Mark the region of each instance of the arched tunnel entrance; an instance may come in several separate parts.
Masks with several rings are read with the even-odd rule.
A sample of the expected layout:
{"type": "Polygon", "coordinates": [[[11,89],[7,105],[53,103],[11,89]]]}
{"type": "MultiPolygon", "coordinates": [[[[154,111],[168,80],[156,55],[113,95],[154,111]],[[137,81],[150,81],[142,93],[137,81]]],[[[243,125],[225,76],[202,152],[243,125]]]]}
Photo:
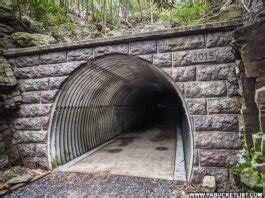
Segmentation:
{"type": "Polygon", "coordinates": [[[54,168],[67,163],[111,140],[116,139],[96,152],[74,164],[67,170],[72,171],[85,171],[91,169],[100,171],[100,164],[105,167],[104,171],[114,172],[114,174],[120,174],[149,177],[155,177],[167,179],[179,179],[184,180],[189,179],[192,165],[192,152],[193,148],[192,135],[188,118],[183,100],[179,91],[169,77],[162,71],[146,61],[133,56],[122,54],[113,54],[99,57],[83,65],[71,74],[63,85],[54,105],[49,130],[49,159],[50,167],[54,168]],[[142,174],[135,172],[142,169],[142,174]]]}

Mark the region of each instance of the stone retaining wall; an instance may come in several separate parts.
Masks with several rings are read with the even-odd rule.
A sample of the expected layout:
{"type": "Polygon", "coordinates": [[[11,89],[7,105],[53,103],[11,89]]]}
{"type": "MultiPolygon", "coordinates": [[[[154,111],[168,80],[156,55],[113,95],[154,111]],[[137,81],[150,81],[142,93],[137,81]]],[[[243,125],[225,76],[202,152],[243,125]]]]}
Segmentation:
{"type": "Polygon", "coordinates": [[[5,55],[13,66],[14,71],[17,78],[22,92],[23,102],[14,120],[14,125],[16,130],[13,140],[17,147],[25,165],[47,167],[47,138],[50,114],[56,95],[65,79],[82,63],[101,55],[111,53],[122,53],[133,54],[149,61],[169,74],[181,90],[186,102],[192,123],[195,147],[194,154],[193,182],[200,182],[205,174],[216,176],[219,187],[225,187],[228,176],[227,169],[238,161],[238,152],[241,148],[239,136],[239,115],[240,105],[237,79],[235,73],[236,63],[229,44],[232,39],[232,30],[241,25],[240,21],[203,26],[190,27],[168,31],[140,34],[107,39],[100,39],[68,45],[33,48],[6,51],[5,55]],[[206,53],[212,51],[216,54],[216,61],[197,62],[192,61],[194,54],[199,52],[206,53]]]}

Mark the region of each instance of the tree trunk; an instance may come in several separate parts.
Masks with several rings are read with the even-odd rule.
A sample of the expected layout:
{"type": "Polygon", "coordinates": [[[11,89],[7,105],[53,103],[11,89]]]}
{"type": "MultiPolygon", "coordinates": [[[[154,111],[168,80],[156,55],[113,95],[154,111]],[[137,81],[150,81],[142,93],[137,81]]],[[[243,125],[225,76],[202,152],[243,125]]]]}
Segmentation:
{"type": "Polygon", "coordinates": [[[92,19],[93,22],[95,22],[94,8],[94,0],[92,0],[90,1],[91,5],[92,19]]]}
{"type": "Polygon", "coordinates": [[[150,11],[151,23],[155,22],[153,20],[153,0],[149,0],[150,2],[150,11]]]}
{"type": "Polygon", "coordinates": [[[140,0],[137,0],[140,12],[141,18],[142,21],[143,15],[142,8],[140,0]]]}
{"type": "Polygon", "coordinates": [[[110,8],[109,6],[110,12],[110,16],[112,22],[113,19],[113,11],[112,0],[110,0],[110,8]]]}
{"type": "Polygon", "coordinates": [[[102,19],[102,23],[104,34],[105,36],[106,32],[106,0],[103,0],[103,10],[102,19]]]}

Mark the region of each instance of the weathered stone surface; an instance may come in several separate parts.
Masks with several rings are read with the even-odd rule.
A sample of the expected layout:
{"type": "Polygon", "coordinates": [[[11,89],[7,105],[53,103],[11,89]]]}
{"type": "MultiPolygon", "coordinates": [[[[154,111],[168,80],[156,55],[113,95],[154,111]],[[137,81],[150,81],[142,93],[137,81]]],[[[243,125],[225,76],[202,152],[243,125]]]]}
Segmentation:
{"type": "Polygon", "coordinates": [[[33,143],[28,143],[26,144],[19,144],[16,146],[18,150],[20,156],[23,157],[30,157],[35,156],[36,152],[36,145],[33,143]]]}
{"type": "Polygon", "coordinates": [[[259,105],[265,105],[265,86],[256,90],[255,98],[255,102],[259,105]]]}
{"type": "Polygon", "coordinates": [[[194,149],[193,154],[193,165],[195,166],[199,166],[199,153],[198,149],[194,149]]]}
{"type": "Polygon", "coordinates": [[[66,80],[67,76],[62,76],[64,77],[51,77],[50,80],[50,85],[49,85],[51,90],[54,89],[59,89],[63,82],[66,80]]]}
{"type": "Polygon", "coordinates": [[[203,181],[203,188],[205,192],[215,192],[216,188],[216,184],[215,177],[213,176],[204,176],[203,181]]]}
{"type": "Polygon", "coordinates": [[[238,98],[236,97],[232,97],[234,98],[224,98],[212,99],[208,99],[208,103],[207,101],[208,107],[208,113],[211,114],[238,114],[240,110],[240,102],[238,98]]]}
{"type": "Polygon", "coordinates": [[[78,61],[74,62],[70,62],[57,64],[47,65],[36,66],[23,68],[15,68],[14,70],[16,77],[21,79],[34,78],[40,78],[52,76],[62,76],[70,74],[73,71],[83,63],[82,61],[78,61]]]}
{"type": "Polygon", "coordinates": [[[162,68],[165,67],[172,67],[172,58],[170,53],[166,53],[162,54],[157,54],[153,55],[153,64],[157,66],[162,68]]]}
{"type": "Polygon", "coordinates": [[[239,130],[238,121],[238,117],[234,115],[227,115],[221,116],[214,115],[216,116],[195,116],[194,118],[195,130],[198,131],[228,131],[234,132],[232,131],[238,132],[239,130]]]}
{"type": "Polygon", "coordinates": [[[196,79],[196,68],[194,67],[188,66],[190,67],[177,67],[173,68],[172,73],[172,77],[175,82],[180,82],[191,81],[195,81],[196,79]]]}
{"type": "Polygon", "coordinates": [[[44,45],[53,44],[56,42],[55,38],[49,35],[41,34],[33,34],[25,32],[17,32],[13,34],[12,33],[11,37],[13,41],[13,42],[17,43],[20,47],[31,47],[44,45]]]}
{"type": "MultiPolygon", "coordinates": [[[[182,51],[175,52],[171,54],[173,54],[173,66],[177,67],[180,66],[187,66],[196,63],[192,63],[192,53],[195,52],[205,53],[210,50],[208,49],[202,49],[198,50],[182,51]]],[[[230,63],[235,61],[235,58],[231,51],[231,47],[220,47],[215,50],[216,56],[216,61],[212,63],[216,63],[220,64],[224,63],[230,63]]],[[[212,48],[211,50],[213,50],[212,48]]]]}
{"type": "Polygon", "coordinates": [[[21,56],[16,58],[16,66],[18,67],[22,67],[35,66],[39,65],[39,57],[41,56],[37,55],[33,55],[31,56],[21,56]]]}
{"type": "Polygon", "coordinates": [[[209,175],[216,177],[217,187],[221,188],[225,188],[228,181],[228,170],[224,168],[218,167],[194,167],[193,172],[192,183],[201,183],[204,177],[204,176],[209,175]]]}
{"type": "Polygon", "coordinates": [[[139,58],[146,60],[152,63],[153,61],[153,55],[138,55],[139,58]]]}
{"type": "Polygon", "coordinates": [[[258,89],[264,86],[265,86],[265,76],[263,77],[257,77],[256,80],[256,89],[258,89]]]}
{"type": "Polygon", "coordinates": [[[172,68],[162,68],[163,71],[171,78],[172,78],[172,68]]]}
{"type": "Polygon", "coordinates": [[[265,47],[264,43],[265,41],[264,32],[265,28],[264,21],[265,21],[264,16],[264,9],[260,9],[260,11],[256,13],[255,12],[255,17],[243,26],[237,29],[232,33],[234,33],[235,43],[240,54],[242,60],[244,64],[245,71],[243,72],[245,73],[247,77],[254,77],[265,76],[265,71],[264,67],[265,63],[265,54],[264,56],[265,47]]]}
{"type": "Polygon", "coordinates": [[[23,165],[26,167],[31,168],[35,168],[48,169],[48,161],[47,157],[29,157],[27,158],[23,158],[23,165]]]}
{"type": "Polygon", "coordinates": [[[56,94],[57,94],[59,90],[48,90],[50,91],[45,91],[41,92],[41,97],[40,95],[41,101],[41,103],[50,103],[54,102],[56,94]]]}
{"type": "Polygon", "coordinates": [[[47,156],[47,144],[36,144],[36,155],[39,157],[43,157],[47,156]]]}
{"type": "Polygon", "coordinates": [[[230,63],[235,61],[235,58],[233,53],[232,52],[232,48],[230,47],[221,47],[223,48],[218,48],[216,55],[217,63],[230,63]]]}
{"type": "Polygon", "coordinates": [[[49,89],[49,78],[43,78],[39,79],[34,79],[20,80],[19,82],[19,86],[21,91],[34,91],[45,90],[49,89]]]}
{"type": "Polygon", "coordinates": [[[19,130],[15,132],[14,136],[13,143],[17,144],[18,143],[35,143],[42,142],[46,141],[48,132],[46,131],[23,131],[19,130]]]}
{"type": "Polygon", "coordinates": [[[159,52],[163,52],[174,51],[178,50],[189,49],[200,48],[205,47],[205,40],[204,35],[194,35],[190,36],[187,36],[175,38],[159,40],[158,45],[159,52]]]}
{"type": "Polygon", "coordinates": [[[172,63],[174,67],[182,66],[186,66],[191,65],[192,58],[192,54],[188,51],[179,51],[177,52],[176,52],[172,54],[173,58],[172,59],[172,63]]]}
{"type": "Polygon", "coordinates": [[[139,41],[141,42],[136,42],[130,43],[130,53],[135,55],[136,54],[149,54],[156,53],[157,51],[157,46],[156,41],[139,41]]]}
{"type": "Polygon", "coordinates": [[[93,50],[91,49],[75,49],[77,50],[72,50],[67,52],[67,61],[75,61],[84,60],[88,60],[93,58],[93,50]]]}
{"type": "Polygon", "coordinates": [[[23,130],[40,130],[42,126],[42,118],[40,117],[36,117],[32,118],[19,118],[14,121],[15,127],[15,129],[20,130],[20,129],[23,130]]]}
{"type": "Polygon", "coordinates": [[[202,115],[207,113],[206,104],[206,100],[204,99],[187,99],[186,102],[188,110],[191,115],[202,115]]]}
{"type": "Polygon", "coordinates": [[[187,97],[191,98],[210,97],[218,97],[225,96],[227,95],[227,91],[226,84],[224,81],[210,81],[208,82],[191,82],[185,83],[186,98],[187,97]]]}
{"type": "Polygon", "coordinates": [[[52,64],[57,63],[66,62],[67,58],[66,60],[66,52],[64,51],[62,52],[53,52],[40,55],[40,64],[52,64]]]}
{"type": "Polygon", "coordinates": [[[210,33],[206,35],[206,46],[209,47],[213,47],[228,46],[231,42],[233,37],[232,36],[232,32],[228,31],[230,32],[224,32],[210,33]]]}
{"type": "Polygon", "coordinates": [[[228,80],[229,82],[233,82],[237,80],[235,72],[235,65],[233,64],[221,64],[223,65],[219,65],[201,66],[197,66],[197,79],[201,81],[222,80],[228,80]]]}
{"type": "Polygon", "coordinates": [[[178,88],[183,95],[185,92],[185,87],[184,83],[178,82],[175,83],[175,84],[178,88]]]}
{"type": "Polygon", "coordinates": [[[21,175],[20,175],[11,179],[7,181],[7,184],[12,185],[18,184],[20,183],[24,183],[29,181],[36,175],[33,173],[29,173],[21,175]]]}
{"type": "Polygon", "coordinates": [[[239,151],[235,150],[220,149],[212,150],[214,149],[208,150],[204,149],[200,149],[199,152],[200,165],[202,166],[211,167],[224,167],[229,168],[236,164],[237,163],[239,159],[239,154],[238,156],[239,151]]]}
{"type": "Polygon", "coordinates": [[[44,130],[48,130],[49,124],[49,117],[43,117],[42,120],[42,129],[44,130]]]}
{"type": "Polygon", "coordinates": [[[98,56],[106,54],[115,53],[128,53],[129,49],[128,44],[117,44],[119,45],[104,46],[96,47],[95,50],[95,57],[98,56]]]}
{"type": "Polygon", "coordinates": [[[0,178],[0,182],[5,182],[11,178],[15,176],[14,172],[10,170],[5,170],[5,171],[1,173],[0,178]]]}
{"type": "Polygon", "coordinates": [[[52,104],[33,104],[29,105],[21,105],[18,113],[20,115],[18,116],[25,117],[31,117],[40,116],[44,116],[49,114],[51,110],[52,104]]]}
{"type": "Polygon", "coordinates": [[[226,82],[227,86],[227,93],[228,97],[240,96],[238,95],[240,95],[239,92],[239,87],[236,81],[235,83],[226,82]]]}
{"type": "Polygon", "coordinates": [[[200,133],[195,135],[195,140],[196,148],[219,149],[240,149],[242,146],[240,140],[239,133],[215,133],[209,134],[208,132],[206,133],[200,133]]]}
{"type": "Polygon", "coordinates": [[[40,92],[36,91],[34,92],[23,92],[22,95],[22,102],[25,104],[40,103],[40,92]]]}

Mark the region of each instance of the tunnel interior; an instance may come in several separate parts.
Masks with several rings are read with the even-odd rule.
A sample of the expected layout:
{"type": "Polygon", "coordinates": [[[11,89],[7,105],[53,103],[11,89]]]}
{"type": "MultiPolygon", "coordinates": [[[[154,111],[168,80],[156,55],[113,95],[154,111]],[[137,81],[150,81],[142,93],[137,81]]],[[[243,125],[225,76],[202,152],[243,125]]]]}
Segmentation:
{"type": "Polygon", "coordinates": [[[59,94],[56,100],[52,115],[52,120],[49,131],[49,157],[50,167],[53,168],[64,164],[108,141],[120,135],[120,134],[138,131],[140,133],[146,130],[141,129],[156,128],[165,132],[171,131],[169,137],[175,140],[180,136],[183,141],[183,151],[185,159],[185,169],[187,178],[191,170],[192,152],[192,144],[190,128],[184,105],[179,92],[170,79],[160,70],[148,62],[139,58],[133,56],[121,54],[114,54],[100,57],[82,65],[80,68],[73,72],[63,85],[59,94]]]}

